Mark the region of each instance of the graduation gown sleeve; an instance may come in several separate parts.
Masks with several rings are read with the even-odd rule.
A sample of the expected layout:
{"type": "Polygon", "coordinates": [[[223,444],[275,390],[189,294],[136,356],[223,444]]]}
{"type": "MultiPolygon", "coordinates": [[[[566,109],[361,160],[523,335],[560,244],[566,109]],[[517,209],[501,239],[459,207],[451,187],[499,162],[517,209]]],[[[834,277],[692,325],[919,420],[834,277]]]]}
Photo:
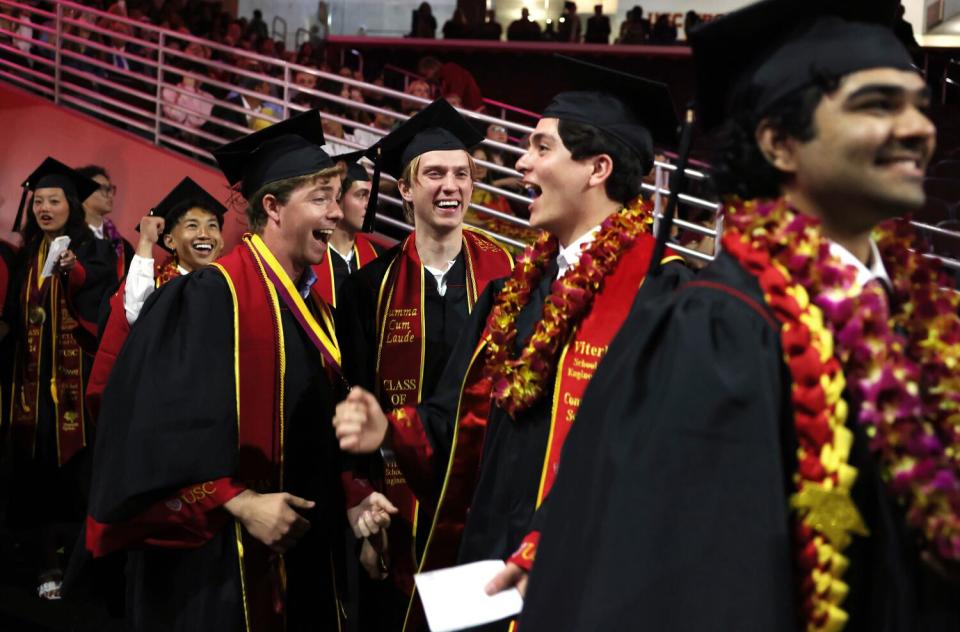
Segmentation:
{"type": "MultiPolygon", "coordinates": [[[[711,287],[684,288],[667,301],[659,300],[631,313],[587,390],[562,455],[558,478],[554,485],[520,625],[523,631],[619,629],[625,621],[635,621],[652,630],[796,630],[789,512],[791,429],[785,394],[789,392],[774,322],[739,298],[711,287]]],[[[758,287],[727,259],[720,264],[729,274],[719,280],[760,305],[758,287]]]]}
{"type": "Polygon", "coordinates": [[[93,481],[86,536],[88,548],[95,554],[138,544],[179,547],[199,546],[224,524],[228,516],[219,506],[244,489],[233,477],[237,464],[237,408],[234,378],[232,301],[225,281],[215,269],[209,268],[169,282],[150,297],[118,356],[104,392],[95,446],[93,481]]]}

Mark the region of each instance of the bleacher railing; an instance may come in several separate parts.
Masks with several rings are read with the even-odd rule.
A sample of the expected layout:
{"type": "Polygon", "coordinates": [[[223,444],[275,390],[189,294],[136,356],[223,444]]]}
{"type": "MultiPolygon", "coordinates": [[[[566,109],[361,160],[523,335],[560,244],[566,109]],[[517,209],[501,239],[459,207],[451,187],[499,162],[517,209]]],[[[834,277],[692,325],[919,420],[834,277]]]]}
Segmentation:
{"type": "MultiPolygon", "coordinates": [[[[406,110],[427,104],[429,100],[354,78],[284,61],[63,0],[49,2],[50,11],[12,0],[0,0],[0,78],[133,132],[158,145],[175,149],[201,161],[212,162],[211,148],[317,105],[326,124],[352,128],[354,133],[337,137],[334,130],[326,135],[331,153],[367,148],[390,130],[376,125],[377,115],[401,122],[411,115],[362,101],[364,95],[374,101],[392,100],[406,110]],[[357,121],[364,114],[375,120],[357,121]]],[[[710,261],[719,253],[721,222],[717,201],[694,195],[681,195],[673,249],[693,260],[710,261]]],[[[471,202],[476,220],[468,222],[521,249],[537,235],[525,219],[471,202]]],[[[524,139],[534,128],[506,118],[519,112],[534,122],[530,113],[498,102],[488,108],[501,116],[463,110],[459,112],[479,126],[500,125],[515,139],[524,139]]],[[[501,180],[512,179],[518,184],[522,175],[511,166],[524,151],[519,145],[485,139],[482,146],[496,150],[505,162],[476,161],[501,180]]],[[[669,194],[668,176],[676,167],[657,160],[653,174],[641,185],[660,210],[669,194]]],[[[475,181],[475,187],[525,205],[530,199],[517,187],[506,188],[475,181]]],[[[399,214],[377,213],[378,224],[413,230],[399,214]]],[[[708,180],[705,171],[687,168],[686,174],[694,183],[708,180]]],[[[388,192],[379,199],[398,208],[402,201],[388,192]]],[[[945,264],[960,270],[960,262],[945,258],[945,264]]],[[[919,228],[960,235],[918,223],[919,228]]]]}

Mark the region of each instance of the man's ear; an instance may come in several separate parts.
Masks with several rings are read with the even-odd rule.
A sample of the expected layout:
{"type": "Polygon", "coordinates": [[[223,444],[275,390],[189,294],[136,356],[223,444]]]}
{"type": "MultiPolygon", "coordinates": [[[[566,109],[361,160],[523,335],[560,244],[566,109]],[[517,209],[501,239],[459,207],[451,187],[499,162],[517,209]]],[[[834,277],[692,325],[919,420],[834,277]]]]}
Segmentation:
{"type": "Polygon", "coordinates": [[[590,158],[592,168],[588,182],[589,186],[594,187],[603,185],[612,174],[613,168],[613,159],[607,154],[600,154],[590,158]]]}
{"type": "Polygon", "coordinates": [[[759,123],[755,133],[755,140],[761,152],[769,163],[780,171],[791,174],[797,171],[798,150],[801,144],[799,140],[785,133],[773,125],[767,118],[759,123]]]}
{"type": "Polygon", "coordinates": [[[404,201],[412,203],[413,199],[412,187],[407,185],[402,178],[397,180],[398,189],[401,196],[404,201]]]}
{"type": "Polygon", "coordinates": [[[171,234],[167,233],[162,236],[163,242],[166,247],[171,250],[175,250],[175,242],[171,234]]]}
{"type": "Polygon", "coordinates": [[[279,223],[281,203],[275,195],[271,194],[266,194],[262,199],[262,206],[268,218],[276,223],[279,223]]]}

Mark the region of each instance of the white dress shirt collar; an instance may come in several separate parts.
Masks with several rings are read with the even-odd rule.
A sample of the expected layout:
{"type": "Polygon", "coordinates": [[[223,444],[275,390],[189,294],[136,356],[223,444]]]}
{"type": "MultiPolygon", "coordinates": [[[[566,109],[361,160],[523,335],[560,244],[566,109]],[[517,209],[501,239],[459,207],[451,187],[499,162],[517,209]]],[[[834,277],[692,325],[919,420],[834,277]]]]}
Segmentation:
{"type": "Polygon", "coordinates": [[[567,246],[560,249],[557,256],[558,272],[557,278],[563,277],[569,269],[577,264],[581,257],[583,250],[591,244],[600,230],[600,225],[598,224],[567,246]]]}
{"type": "Polygon", "coordinates": [[[888,289],[893,287],[888,274],[883,265],[876,243],[870,238],[870,266],[868,267],[847,249],[838,243],[831,241],[829,246],[831,254],[839,258],[843,264],[853,266],[857,272],[857,284],[862,287],[868,282],[875,278],[880,280],[888,289]]]}

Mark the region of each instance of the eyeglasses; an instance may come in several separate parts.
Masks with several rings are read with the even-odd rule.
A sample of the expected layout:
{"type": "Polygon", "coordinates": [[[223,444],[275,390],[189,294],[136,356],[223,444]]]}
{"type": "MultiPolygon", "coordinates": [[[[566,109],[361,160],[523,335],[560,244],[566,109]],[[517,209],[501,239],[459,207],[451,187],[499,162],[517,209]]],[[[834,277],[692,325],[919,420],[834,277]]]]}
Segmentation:
{"type": "Polygon", "coordinates": [[[115,195],[117,190],[116,185],[108,184],[102,184],[99,186],[99,190],[104,196],[111,195],[115,195]]]}

